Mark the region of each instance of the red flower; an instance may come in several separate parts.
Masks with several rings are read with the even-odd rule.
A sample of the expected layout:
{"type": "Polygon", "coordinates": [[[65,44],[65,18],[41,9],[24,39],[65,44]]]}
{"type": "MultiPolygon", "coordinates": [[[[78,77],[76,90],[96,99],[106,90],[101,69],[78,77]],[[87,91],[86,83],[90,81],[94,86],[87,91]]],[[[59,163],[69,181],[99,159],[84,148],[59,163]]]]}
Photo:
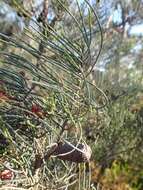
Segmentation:
{"type": "Polygon", "coordinates": [[[33,113],[38,114],[36,113],[41,112],[41,107],[40,109],[39,105],[35,104],[33,104],[31,110],[33,113]]]}
{"type": "Polygon", "coordinates": [[[0,97],[3,96],[7,95],[6,94],[4,91],[0,91],[0,97]]]}
{"type": "Polygon", "coordinates": [[[43,118],[44,114],[44,113],[40,106],[36,104],[33,104],[31,110],[31,112],[37,115],[38,117],[43,118]]]}
{"type": "Polygon", "coordinates": [[[4,91],[0,91],[0,101],[4,100],[4,101],[9,99],[5,92],[4,91]]]}
{"type": "Polygon", "coordinates": [[[7,169],[3,171],[0,173],[0,179],[3,180],[11,180],[12,176],[13,176],[13,172],[7,169]]]}
{"type": "Polygon", "coordinates": [[[48,116],[48,114],[43,108],[38,105],[39,104],[34,103],[31,108],[31,112],[38,116],[39,118],[43,119],[43,118],[48,116]]]}

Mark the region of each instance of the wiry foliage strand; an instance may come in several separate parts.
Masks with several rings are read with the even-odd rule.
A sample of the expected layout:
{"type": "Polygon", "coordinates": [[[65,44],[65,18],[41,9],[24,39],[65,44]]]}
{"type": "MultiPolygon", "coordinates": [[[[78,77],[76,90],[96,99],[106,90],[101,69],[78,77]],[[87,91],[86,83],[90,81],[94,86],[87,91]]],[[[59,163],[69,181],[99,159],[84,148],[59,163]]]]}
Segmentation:
{"type": "MultiPolygon", "coordinates": [[[[54,152],[52,143],[67,143],[73,147],[77,146],[76,150],[81,151],[78,147],[84,142],[82,131],[81,123],[85,115],[93,109],[98,107],[98,102],[95,102],[94,97],[91,93],[91,88],[99,92],[105,98],[106,103],[106,98],[103,92],[88,81],[89,75],[98,59],[102,48],[102,33],[100,23],[94,10],[87,0],[85,1],[88,13],[85,15],[78,2],[76,4],[79,11],[79,17],[74,16],[70,9],[61,1],[57,0],[60,11],[62,11],[70,17],[73,25],[76,27],[79,38],[75,40],[66,35],[55,27],[55,28],[45,21],[45,15],[40,15],[37,19],[40,23],[34,20],[30,20],[33,22],[32,29],[26,28],[22,38],[17,36],[13,37],[0,33],[1,40],[7,47],[8,51],[5,49],[0,51],[1,59],[0,77],[1,83],[1,88],[7,98],[3,100],[0,111],[1,119],[1,125],[0,132],[9,144],[11,152],[8,152],[5,156],[7,158],[9,166],[4,163],[3,166],[9,168],[14,174],[14,180],[17,187],[21,185],[25,189],[36,186],[40,189],[64,189],[76,182],[77,174],[75,172],[75,165],[60,161],[55,158],[49,158],[54,152]],[[96,20],[101,33],[99,48],[95,62],[91,65],[92,22],[96,20]]],[[[88,183],[84,182],[84,186],[90,186],[90,175],[88,183]]],[[[19,4],[16,4],[18,10],[21,10],[19,4]]],[[[24,9],[23,12],[29,16],[24,9]]],[[[47,8],[45,4],[44,8],[47,8]]]]}

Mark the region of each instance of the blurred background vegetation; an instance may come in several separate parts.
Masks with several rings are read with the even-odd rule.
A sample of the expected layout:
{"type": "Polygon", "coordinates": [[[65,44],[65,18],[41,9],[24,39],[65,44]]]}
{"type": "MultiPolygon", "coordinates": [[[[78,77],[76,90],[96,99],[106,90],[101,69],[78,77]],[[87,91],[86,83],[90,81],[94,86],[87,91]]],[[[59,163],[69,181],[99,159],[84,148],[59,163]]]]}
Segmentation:
{"type": "Polygon", "coordinates": [[[0,189],[35,189],[96,190],[143,190],[143,81],[142,77],[143,69],[142,61],[143,61],[142,45],[143,37],[143,0],[104,0],[98,1],[90,0],[0,0],[0,7],[0,189]],[[75,144],[86,142],[92,148],[92,156],[89,163],[74,163],[67,161],[63,161],[51,155],[46,159],[47,152],[51,150],[52,144],[60,142],[75,144]],[[41,158],[46,158],[43,164],[39,163],[41,158]]]}

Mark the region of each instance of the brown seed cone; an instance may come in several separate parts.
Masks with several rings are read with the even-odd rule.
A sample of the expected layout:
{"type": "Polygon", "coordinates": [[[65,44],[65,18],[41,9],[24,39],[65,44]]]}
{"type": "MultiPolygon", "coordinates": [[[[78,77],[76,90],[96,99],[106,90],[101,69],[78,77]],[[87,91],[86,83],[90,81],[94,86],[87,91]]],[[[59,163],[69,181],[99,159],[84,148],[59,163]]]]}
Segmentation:
{"type": "Polygon", "coordinates": [[[53,154],[54,155],[58,157],[59,159],[64,160],[65,160],[78,163],[85,162],[89,162],[91,155],[92,152],[90,147],[86,144],[84,144],[82,143],[77,146],[77,150],[75,145],[75,147],[74,147],[71,145],[67,143],[60,143],[55,150],[53,154]]]}

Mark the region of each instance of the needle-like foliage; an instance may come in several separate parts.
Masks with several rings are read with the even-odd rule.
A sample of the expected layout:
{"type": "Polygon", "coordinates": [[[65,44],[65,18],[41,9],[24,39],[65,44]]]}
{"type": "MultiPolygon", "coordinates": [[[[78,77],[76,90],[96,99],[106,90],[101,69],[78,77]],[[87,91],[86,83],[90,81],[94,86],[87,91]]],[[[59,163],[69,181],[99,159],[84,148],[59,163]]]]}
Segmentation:
{"type": "MultiPolygon", "coordinates": [[[[1,41],[5,46],[0,52],[1,62],[0,74],[1,88],[6,98],[0,103],[0,116],[1,122],[0,133],[9,145],[8,151],[5,155],[7,162],[1,166],[10,168],[14,175],[12,183],[17,187],[21,186],[26,189],[33,186],[39,189],[66,189],[77,181],[76,165],[58,160],[57,158],[50,158],[54,150],[52,143],[67,143],[78,148],[80,143],[85,143],[82,133],[82,128],[81,124],[87,113],[94,109],[102,108],[107,100],[103,92],[97,87],[90,82],[89,76],[97,61],[101,52],[103,39],[102,35],[102,31],[98,17],[95,11],[87,0],[85,0],[86,13],[82,10],[78,1],[76,1],[76,6],[80,15],[74,15],[70,8],[61,1],[57,0],[58,5],[64,16],[68,16],[77,33],[75,36],[72,32],[68,34],[64,33],[64,29],[60,25],[56,27],[46,21],[43,15],[36,20],[31,18],[30,19],[33,24],[29,27],[25,28],[23,36],[10,36],[0,33],[1,41]],[[95,22],[100,32],[99,36],[100,40],[96,54],[93,58],[91,48],[92,44],[93,22],[95,22]],[[99,105],[93,96],[97,91],[103,98],[103,105],[99,105]],[[94,62],[90,61],[94,58],[94,62]]],[[[16,8],[26,15],[29,19],[29,14],[14,0],[16,8]]],[[[86,183],[84,178],[84,186],[90,186],[90,174],[86,183]]]]}

